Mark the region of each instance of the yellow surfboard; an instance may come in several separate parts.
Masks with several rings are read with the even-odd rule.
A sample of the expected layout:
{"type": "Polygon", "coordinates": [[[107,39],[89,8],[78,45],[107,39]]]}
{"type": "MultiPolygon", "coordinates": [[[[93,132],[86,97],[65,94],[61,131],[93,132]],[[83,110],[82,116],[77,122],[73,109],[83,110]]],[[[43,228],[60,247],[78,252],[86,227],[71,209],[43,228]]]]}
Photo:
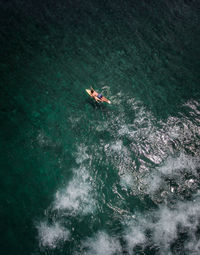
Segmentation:
{"type": "Polygon", "coordinates": [[[90,89],[86,89],[86,91],[91,97],[91,90],[90,89]]]}

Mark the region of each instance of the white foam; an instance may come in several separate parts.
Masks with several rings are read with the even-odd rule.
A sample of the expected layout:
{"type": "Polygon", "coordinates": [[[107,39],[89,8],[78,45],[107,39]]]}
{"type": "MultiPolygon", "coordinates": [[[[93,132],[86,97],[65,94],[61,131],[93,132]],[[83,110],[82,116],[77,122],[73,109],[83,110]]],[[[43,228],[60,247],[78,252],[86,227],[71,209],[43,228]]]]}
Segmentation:
{"type": "Polygon", "coordinates": [[[121,140],[117,140],[117,141],[111,144],[109,153],[108,153],[112,160],[114,159],[114,164],[120,166],[120,164],[122,164],[124,165],[131,162],[131,159],[130,154],[128,150],[123,144],[121,140]]]}
{"type": "Polygon", "coordinates": [[[145,108],[141,105],[139,108],[136,104],[136,106],[134,110],[136,115],[134,120],[133,123],[121,123],[118,133],[120,136],[124,136],[128,137],[132,140],[134,141],[132,148],[133,151],[138,154],[142,156],[143,155],[155,164],[158,164],[162,162],[164,151],[169,139],[168,137],[158,130],[156,128],[154,124],[155,120],[155,119],[151,113],[145,110],[145,108]]]}
{"type": "Polygon", "coordinates": [[[65,241],[69,238],[70,234],[70,232],[66,229],[57,223],[56,223],[52,225],[48,225],[47,222],[42,222],[37,226],[38,230],[38,231],[40,243],[41,246],[45,246],[51,248],[55,248],[60,241],[65,241]]]}
{"type": "Polygon", "coordinates": [[[158,167],[144,177],[143,178],[143,186],[146,193],[150,194],[153,200],[156,201],[158,198],[162,200],[164,199],[171,200],[171,193],[175,193],[180,195],[186,191],[192,194],[198,189],[198,182],[199,184],[198,175],[198,168],[200,164],[200,161],[198,157],[194,157],[186,155],[182,153],[177,157],[168,157],[162,166],[158,167]],[[172,183],[169,183],[171,179],[172,183]],[[144,186],[146,182],[146,187],[144,186]],[[175,185],[174,187],[173,182],[175,185]],[[162,194],[161,192],[162,189],[162,194]]]}
{"type": "Polygon", "coordinates": [[[133,176],[131,174],[127,173],[128,174],[124,174],[120,176],[120,185],[123,187],[128,188],[132,187],[133,183],[134,185],[133,176]]]}
{"type": "Polygon", "coordinates": [[[199,241],[195,234],[194,233],[191,239],[188,243],[186,243],[184,247],[185,247],[185,249],[187,252],[187,254],[196,255],[200,254],[200,239],[199,241]]]}
{"type": "Polygon", "coordinates": [[[81,167],[75,170],[74,171],[74,176],[65,189],[60,190],[56,192],[56,197],[54,203],[54,209],[60,210],[64,210],[68,213],[73,214],[85,214],[90,213],[94,211],[96,207],[94,198],[93,197],[93,191],[91,183],[91,178],[88,172],[85,167],[81,167]]]}
{"type": "Polygon", "coordinates": [[[87,147],[81,144],[78,146],[78,151],[75,153],[76,163],[79,164],[83,163],[85,160],[89,159],[89,156],[86,151],[87,151],[87,147]]]}
{"type": "Polygon", "coordinates": [[[116,238],[112,237],[111,236],[104,232],[98,232],[94,237],[90,238],[86,241],[83,244],[83,248],[84,246],[87,250],[86,254],[91,255],[111,255],[122,254],[122,251],[121,246],[119,242],[116,238]]]}
{"type": "MultiPolygon", "coordinates": [[[[163,247],[163,250],[169,249],[170,244],[175,241],[178,235],[178,226],[182,228],[184,232],[188,234],[190,240],[194,245],[195,241],[193,238],[199,222],[200,208],[200,201],[198,198],[196,202],[197,203],[189,202],[179,202],[176,207],[175,209],[170,209],[166,207],[161,207],[161,208],[158,213],[159,220],[154,225],[154,238],[155,242],[159,244],[160,247],[163,247]]],[[[187,240],[186,243],[187,245],[187,240]]]]}
{"type": "Polygon", "coordinates": [[[47,219],[46,221],[40,223],[37,227],[41,246],[43,246],[51,248],[55,248],[60,241],[66,241],[69,237],[69,231],[59,224],[59,215],[62,219],[63,216],[80,216],[95,212],[96,207],[96,203],[94,197],[93,181],[88,169],[83,165],[86,165],[85,162],[89,157],[87,153],[87,148],[83,146],[80,146],[76,154],[76,160],[80,167],[73,169],[73,177],[66,186],[65,188],[60,189],[56,192],[55,197],[53,204],[50,208],[50,214],[54,209],[59,211],[57,214],[58,218],[57,222],[51,225],[47,223],[48,219],[48,210],[46,215],[47,219]]]}
{"type": "MultiPolygon", "coordinates": [[[[160,129],[154,126],[154,119],[150,114],[146,114],[150,117],[148,121],[143,116],[145,112],[144,109],[140,110],[138,116],[136,113],[136,121],[132,124],[122,124],[118,134],[121,136],[127,136],[135,141],[130,145],[130,149],[138,155],[138,159],[140,163],[139,170],[138,172],[133,171],[134,185],[130,186],[134,194],[137,195],[146,193],[151,195],[152,199],[156,202],[160,202],[171,197],[172,193],[179,194],[184,193],[184,189],[192,194],[198,187],[198,179],[191,181],[187,180],[187,175],[191,180],[191,175],[198,178],[198,168],[200,164],[199,156],[196,150],[194,156],[190,156],[181,151],[180,156],[175,156],[176,150],[175,151],[171,145],[172,140],[180,153],[181,149],[178,147],[186,141],[189,141],[190,138],[194,139],[196,133],[198,133],[192,125],[187,123],[185,130],[187,131],[182,132],[182,128],[179,124],[181,119],[170,117],[167,121],[167,123],[159,122],[160,129]],[[146,157],[149,161],[162,166],[155,168],[153,172],[149,172],[151,165],[147,160],[142,160],[146,157]],[[169,178],[176,182],[177,188],[170,186],[169,178]],[[162,193],[154,195],[158,191],[162,188],[162,193]],[[138,125],[138,129],[136,129],[136,124],[138,125]],[[190,131],[190,125],[193,129],[190,131]],[[167,156],[173,153],[173,156],[167,156]],[[190,132],[188,139],[188,132],[190,132]],[[177,141],[172,139],[179,139],[177,141]],[[138,189],[135,187],[141,187],[138,189]]],[[[111,149],[115,152],[121,153],[120,160],[113,157],[115,160],[115,166],[119,171],[120,179],[120,183],[124,188],[129,182],[129,177],[125,175],[131,172],[129,171],[135,168],[135,163],[131,158],[130,152],[119,140],[115,144],[111,145],[111,149]]],[[[190,145],[191,151],[195,151],[195,146],[190,145]]]]}
{"type": "Polygon", "coordinates": [[[95,125],[95,131],[102,132],[103,131],[107,131],[109,127],[109,123],[105,121],[101,120],[98,124],[95,125]]]}
{"type": "Polygon", "coordinates": [[[192,172],[193,174],[197,174],[196,170],[199,165],[200,161],[199,158],[186,155],[182,153],[181,152],[180,156],[176,157],[177,158],[171,157],[168,158],[163,166],[158,168],[158,170],[162,173],[166,175],[173,175],[181,173],[182,170],[184,170],[188,172],[192,172]]]}
{"type": "Polygon", "coordinates": [[[145,243],[146,242],[146,238],[144,234],[141,229],[137,226],[136,225],[134,226],[132,225],[131,227],[130,225],[126,231],[126,235],[125,233],[124,238],[125,239],[127,244],[127,248],[130,254],[132,254],[133,249],[135,246],[140,244],[140,245],[145,243]]]}
{"type": "Polygon", "coordinates": [[[127,134],[132,137],[133,135],[134,137],[134,132],[131,132],[130,129],[131,125],[129,124],[130,125],[123,124],[120,128],[118,132],[120,136],[121,135],[127,135],[127,134]]]}
{"type": "Polygon", "coordinates": [[[121,151],[123,147],[122,141],[120,140],[117,141],[110,146],[111,150],[118,152],[122,152],[121,151]]]}
{"type": "Polygon", "coordinates": [[[157,173],[153,172],[155,173],[150,174],[145,180],[148,186],[148,193],[150,193],[154,192],[159,189],[162,184],[162,180],[160,174],[156,172],[157,173]]]}
{"type": "MultiPolygon", "coordinates": [[[[118,134],[121,136],[125,136],[131,138],[134,142],[132,148],[133,151],[138,154],[142,157],[144,156],[148,159],[155,164],[160,164],[168,155],[173,154],[185,147],[193,153],[193,155],[199,156],[196,148],[194,144],[200,145],[199,140],[200,139],[196,139],[200,131],[200,127],[195,124],[195,120],[199,120],[199,111],[197,109],[199,105],[196,101],[189,102],[185,105],[189,105],[191,110],[192,108],[195,112],[195,118],[194,122],[190,121],[188,118],[183,115],[180,117],[169,117],[165,122],[157,120],[150,111],[147,111],[145,107],[139,102],[137,102],[133,99],[129,99],[128,103],[133,110],[135,114],[135,120],[131,123],[125,123],[124,120],[119,123],[119,127],[118,134]],[[194,140],[194,143],[190,142],[194,140]]],[[[188,113],[191,114],[191,111],[188,113]]]]}
{"type": "Polygon", "coordinates": [[[187,233],[187,238],[183,244],[185,251],[189,251],[189,254],[199,254],[200,248],[199,244],[199,240],[196,235],[197,229],[199,228],[200,212],[200,197],[194,197],[192,201],[178,202],[174,206],[174,208],[170,208],[164,205],[157,209],[147,215],[134,215],[135,219],[128,223],[124,224],[125,233],[123,237],[126,240],[129,253],[131,254],[134,247],[138,244],[144,247],[148,245],[156,245],[159,249],[159,254],[171,254],[171,244],[177,241],[180,233],[187,233]],[[146,231],[151,232],[151,238],[147,241],[145,234],[146,231]]]}

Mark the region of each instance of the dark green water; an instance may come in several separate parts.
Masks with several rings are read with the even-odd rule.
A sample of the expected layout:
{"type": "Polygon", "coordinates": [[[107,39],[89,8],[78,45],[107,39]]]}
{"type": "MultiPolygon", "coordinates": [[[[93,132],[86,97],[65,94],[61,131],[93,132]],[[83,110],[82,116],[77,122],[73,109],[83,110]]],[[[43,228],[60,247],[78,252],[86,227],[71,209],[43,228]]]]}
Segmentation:
{"type": "Polygon", "coordinates": [[[118,254],[200,254],[200,182],[199,178],[200,162],[200,64],[199,1],[163,1],[91,1],[61,1],[14,1],[0,1],[0,91],[1,95],[0,112],[1,127],[0,136],[1,153],[0,160],[0,206],[1,254],[99,254],[109,255],[118,254]],[[95,103],[85,92],[91,85],[112,101],[112,105],[95,103]]]}

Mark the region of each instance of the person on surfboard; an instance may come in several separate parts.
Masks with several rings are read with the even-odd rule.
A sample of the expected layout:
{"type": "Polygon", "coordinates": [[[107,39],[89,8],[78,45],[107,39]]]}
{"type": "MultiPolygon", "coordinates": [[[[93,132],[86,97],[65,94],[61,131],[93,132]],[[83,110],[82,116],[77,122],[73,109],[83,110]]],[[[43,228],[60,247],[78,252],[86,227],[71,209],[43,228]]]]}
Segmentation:
{"type": "Polygon", "coordinates": [[[90,89],[86,89],[86,92],[92,97],[97,101],[95,102],[106,102],[110,104],[111,104],[110,100],[109,100],[103,96],[103,95],[98,93],[91,87],[90,89]]]}
{"type": "Polygon", "coordinates": [[[103,97],[102,94],[99,94],[95,91],[94,90],[91,86],[91,96],[94,97],[95,100],[98,101],[102,101],[103,97]]]}

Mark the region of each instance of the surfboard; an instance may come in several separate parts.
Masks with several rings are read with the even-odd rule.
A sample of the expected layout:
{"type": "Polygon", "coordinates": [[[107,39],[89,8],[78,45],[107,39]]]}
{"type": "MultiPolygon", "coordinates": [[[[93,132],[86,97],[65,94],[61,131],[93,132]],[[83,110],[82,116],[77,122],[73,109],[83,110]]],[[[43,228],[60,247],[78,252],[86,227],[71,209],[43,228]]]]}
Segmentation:
{"type": "Polygon", "coordinates": [[[90,89],[86,89],[86,91],[91,97],[91,90],[90,89]]]}
{"type": "MultiPolygon", "coordinates": [[[[99,102],[107,102],[108,104],[112,104],[110,103],[112,102],[103,96],[100,101],[96,101],[99,102]]],[[[92,98],[91,90],[90,89],[86,89],[86,91],[92,98]]]]}

